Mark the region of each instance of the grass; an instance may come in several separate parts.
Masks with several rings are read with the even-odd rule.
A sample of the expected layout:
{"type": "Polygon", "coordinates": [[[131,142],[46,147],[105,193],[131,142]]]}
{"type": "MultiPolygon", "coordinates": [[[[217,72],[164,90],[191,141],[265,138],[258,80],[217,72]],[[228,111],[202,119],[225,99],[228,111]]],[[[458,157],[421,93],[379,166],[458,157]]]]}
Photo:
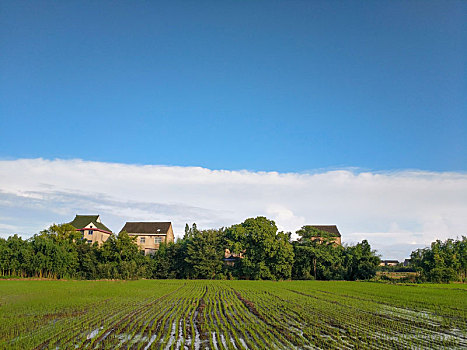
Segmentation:
{"type": "Polygon", "coordinates": [[[435,284],[415,285],[398,285],[362,282],[314,281],[274,282],[262,281],[202,281],[168,280],[112,281],[61,281],[1,280],[0,285],[0,349],[113,349],[117,348],[138,349],[289,349],[293,348],[326,349],[360,349],[467,348],[467,286],[462,284],[439,285],[435,284]]]}

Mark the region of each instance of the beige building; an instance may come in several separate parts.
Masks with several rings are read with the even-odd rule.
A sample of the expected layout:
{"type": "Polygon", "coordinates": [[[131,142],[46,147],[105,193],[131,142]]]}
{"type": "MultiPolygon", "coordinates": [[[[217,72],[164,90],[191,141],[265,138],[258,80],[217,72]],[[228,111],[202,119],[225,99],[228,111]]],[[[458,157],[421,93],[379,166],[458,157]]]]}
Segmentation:
{"type": "Polygon", "coordinates": [[[309,225],[309,226],[325,233],[325,235],[312,237],[313,240],[318,240],[322,241],[326,238],[325,237],[329,239],[334,241],[334,243],[338,245],[342,245],[341,242],[341,235],[336,225],[309,225]]]}
{"type": "Polygon", "coordinates": [[[174,235],[171,222],[127,222],[121,230],[120,232],[126,231],[131,236],[136,236],[136,242],[140,249],[144,251],[145,255],[152,254],[157,250],[158,250],[161,243],[167,243],[174,242],[174,235]]]}
{"type": "Polygon", "coordinates": [[[68,224],[72,225],[77,231],[80,231],[83,235],[83,239],[92,244],[96,242],[100,245],[104,243],[108,239],[113,232],[103,224],[100,219],[100,215],[76,215],[73,221],[68,224]]]}
{"type": "Polygon", "coordinates": [[[380,264],[378,265],[381,266],[396,266],[400,263],[399,262],[398,260],[381,260],[380,264]]]}

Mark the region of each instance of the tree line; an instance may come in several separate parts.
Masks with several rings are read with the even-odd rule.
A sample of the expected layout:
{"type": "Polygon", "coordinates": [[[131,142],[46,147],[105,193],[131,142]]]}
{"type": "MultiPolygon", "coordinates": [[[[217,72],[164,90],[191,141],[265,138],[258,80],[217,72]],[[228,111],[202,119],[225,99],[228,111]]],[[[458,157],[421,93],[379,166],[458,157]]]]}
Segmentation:
{"type": "Polygon", "coordinates": [[[463,236],[461,239],[448,239],[444,242],[439,240],[432,242],[430,247],[416,250],[411,253],[411,262],[414,267],[420,274],[421,281],[440,282],[460,281],[464,282],[467,281],[467,237],[463,236]]]}
{"type": "Polygon", "coordinates": [[[186,226],[184,238],[171,245],[162,246],[154,256],[159,268],[155,272],[155,278],[223,278],[279,280],[292,279],[317,279],[321,280],[342,279],[350,280],[374,278],[380,260],[367,241],[345,247],[335,244],[332,236],[328,233],[306,225],[296,233],[301,237],[296,241],[291,242],[291,233],[279,232],[275,222],[264,217],[246,219],[243,223],[216,230],[198,230],[196,226],[186,226]],[[225,248],[236,256],[230,264],[226,264],[223,260],[225,248]],[[319,241],[312,238],[320,236],[319,241]]]}
{"type": "MultiPolygon", "coordinates": [[[[155,254],[145,256],[139,249],[134,238],[125,232],[110,236],[102,245],[90,244],[70,224],[54,225],[27,240],[15,235],[5,239],[0,239],[0,272],[1,276],[22,277],[85,279],[135,279],[139,278],[158,279],[246,279],[285,280],[289,279],[350,280],[370,279],[375,276],[380,260],[366,240],[354,245],[342,246],[335,243],[333,237],[328,233],[306,225],[296,232],[299,240],[291,241],[291,233],[279,232],[275,222],[264,217],[248,218],[242,223],[227,228],[199,230],[195,223],[191,227],[186,225],[184,236],[174,243],[162,244],[155,254]],[[227,248],[234,256],[226,262],[224,256],[227,248]]],[[[420,250],[420,262],[430,255],[420,250]]],[[[458,266],[463,266],[465,279],[465,237],[464,239],[464,261],[458,266]]],[[[428,281],[434,274],[424,274],[428,281]]],[[[418,260],[413,255],[412,260],[418,264],[418,260]]]]}

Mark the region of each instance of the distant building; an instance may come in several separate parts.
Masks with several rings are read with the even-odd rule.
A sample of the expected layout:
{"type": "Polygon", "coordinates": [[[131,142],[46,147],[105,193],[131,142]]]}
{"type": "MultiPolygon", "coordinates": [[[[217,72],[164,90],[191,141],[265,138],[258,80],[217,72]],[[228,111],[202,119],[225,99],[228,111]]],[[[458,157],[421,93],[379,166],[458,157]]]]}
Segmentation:
{"type": "Polygon", "coordinates": [[[380,266],[395,266],[399,264],[399,261],[397,260],[381,260],[379,267],[380,266]]]}
{"type": "Polygon", "coordinates": [[[77,231],[80,231],[83,235],[83,237],[87,242],[92,244],[96,242],[100,245],[104,243],[108,239],[113,232],[101,222],[99,215],[76,215],[73,221],[68,224],[72,225],[77,231]]]}
{"type": "Polygon", "coordinates": [[[145,255],[152,254],[159,249],[160,243],[167,243],[174,242],[174,235],[171,222],[127,222],[121,230],[120,232],[126,231],[131,236],[136,236],[136,242],[140,249],[145,252],[145,255]]]}
{"type": "Polygon", "coordinates": [[[326,234],[321,235],[317,235],[313,237],[310,238],[313,240],[318,240],[322,241],[327,238],[333,241],[336,245],[341,245],[341,235],[336,225],[308,225],[306,226],[311,227],[323,232],[326,234]]]}
{"type": "Polygon", "coordinates": [[[241,259],[243,259],[243,253],[242,252],[237,254],[238,253],[231,253],[229,249],[225,249],[224,252],[224,256],[223,260],[226,265],[230,266],[234,266],[236,262],[237,262],[241,259]]]}

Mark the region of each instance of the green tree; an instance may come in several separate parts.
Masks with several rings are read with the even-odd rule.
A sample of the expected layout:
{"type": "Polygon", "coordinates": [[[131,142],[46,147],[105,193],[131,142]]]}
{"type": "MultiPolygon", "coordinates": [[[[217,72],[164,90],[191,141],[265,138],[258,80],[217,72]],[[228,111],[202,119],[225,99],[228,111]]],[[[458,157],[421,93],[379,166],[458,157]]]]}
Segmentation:
{"type": "Polygon", "coordinates": [[[26,241],[17,235],[14,235],[7,238],[6,240],[2,239],[0,241],[0,273],[5,276],[28,277],[33,275],[33,264],[32,259],[33,253],[31,245],[29,241],[26,241]]]}
{"type": "Polygon", "coordinates": [[[67,242],[71,243],[77,241],[82,240],[82,233],[76,230],[72,225],[68,224],[62,224],[58,225],[53,223],[49,228],[44,230],[39,233],[39,236],[44,237],[48,237],[54,240],[55,242],[60,243],[67,242]]]}
{"type": "Polygon", "coordinates": [[[242,223],[226,229],[225,233],[226,245],[232,253],[244,256],[236,266],[237,274],[241,277],[252,279],[290,279],[294,255],[293,249],[289,240],[290,235],[282,233],[278,233],[276,224],[272,221],[264,217],[248,218],[242,223]]]}
{"type": "Polygon", "coordinates": [[[135,242],[135,237],[129,236],[127,232],[123,231],[117,235],[119,236],[111,235],[102,246],[100,253],[100,259],[101,263],[99,267],[100,273],[106,277],[104,278],[110,278],[133,279],[146,274],[146,268],[147,260],[139,249],[135,242]]]}
{"type": "Polygon", "coordinates": [[[153,269],[153,274],[154,278],[163,279],[171,278],[175,278],[175,274],[171,274],[172,271],[173,245],[172,243],[167,244],[165,243],[161,243],[158,250],[155,253],[152,258],[154,262],[153,269]]]}
{"type": "Polygon", "coordinates": [[[78,262],[78,256],[75,245],[72,241],[59,239],[53,234],[45,234],[43,232],[39,235],[37,235],[32,238],[31,242],[34,253],[33,260],[33,264],[35,271],[40,277],[57,278],[73,278],[77,276],[78,262]]]}
{"type": "Polygon", "coordinates": [[[78,260],[78,274],[79,278],[84,279],[97,279],[101,277],[98,273],[99,257],[99,248],[97,244],[88,244],[85,240],[81,240],[76,243],[76,248],[78,260]]]}
{"type": "Polygon", "coordinates": [[[467,237],[463,236],[462,239],[458,240],[455,241],[455,245],[456,253],[459,257],[459,269],[458,273],[460,281],[466,282],[467,280],[467,237]]]}
{"type": "Polygon", "coordinates": [[[346,270],[345,275],[345,279],[350,280],[358,280],[369,279],[375,276],[377,268],[380,262],[380,260],[375,251],[372,251],[369,243],[365,239],[361,242],[353,246],[346,247],[344,251],[344,263],[346,270]]]}
{"type": "Polygon", "coordinates": [[[318,237],[322,238],[322,241],[329,242],[333,242],[333,241],[335,237],[334,235],[330,233],[309,225],[305,225],[307,226],[302,226],[296,233],[300,236],[299,241],[301,242],[305,242],[309,241],[314,240],[314,238],[318,237]]]}
{"type": "Polygon", "coordinates": [[[193,234],[191,239],[187,246],[187,255],[184,260],[192,266],[195,278],[200,278],[213,279],[222,272],[223,264],[222,257],[223,259],[223,230],[204,230],[200,231],[196,230],[193,234]]]}
{"type": "Polygon", "coordinates": [[[295,257],[295,261],[293,267],[293,279],[317,279],[321,280],[342,279],[344,270],[343,263],[343,247],[334,243],[334,236],[327,232],[319,230],[310,226],[304,226],[296,232],[299,236],[299,239],[293,243],[295,257]],[[315,237],[321,237],[321,239],[315,239],[315,237]]]}
{"type": "Polygon", "coordinates": [[[154,262],[153,272],[153,277],[162,279],[171,278],[183,279],[186,278],[193,278],[193,270],[190,264],[185,261],[187,254],[187,249],[188,241],[183,239],[177,239],[176,243],[162,243],[159,248],[155,253],[152,258],[154,262]]]}
{"type": "Polygon", "coordinates": [[[467,267],[467,238],[463,236],[461,240],[448,239],[443,242],[439,240],[432,242],[430,247],[415,250],[411,254],[411,261],[413,266],[419,271],[421,279],[433,282],[437,282],[464,281],[465,279],[467,267]]]}

